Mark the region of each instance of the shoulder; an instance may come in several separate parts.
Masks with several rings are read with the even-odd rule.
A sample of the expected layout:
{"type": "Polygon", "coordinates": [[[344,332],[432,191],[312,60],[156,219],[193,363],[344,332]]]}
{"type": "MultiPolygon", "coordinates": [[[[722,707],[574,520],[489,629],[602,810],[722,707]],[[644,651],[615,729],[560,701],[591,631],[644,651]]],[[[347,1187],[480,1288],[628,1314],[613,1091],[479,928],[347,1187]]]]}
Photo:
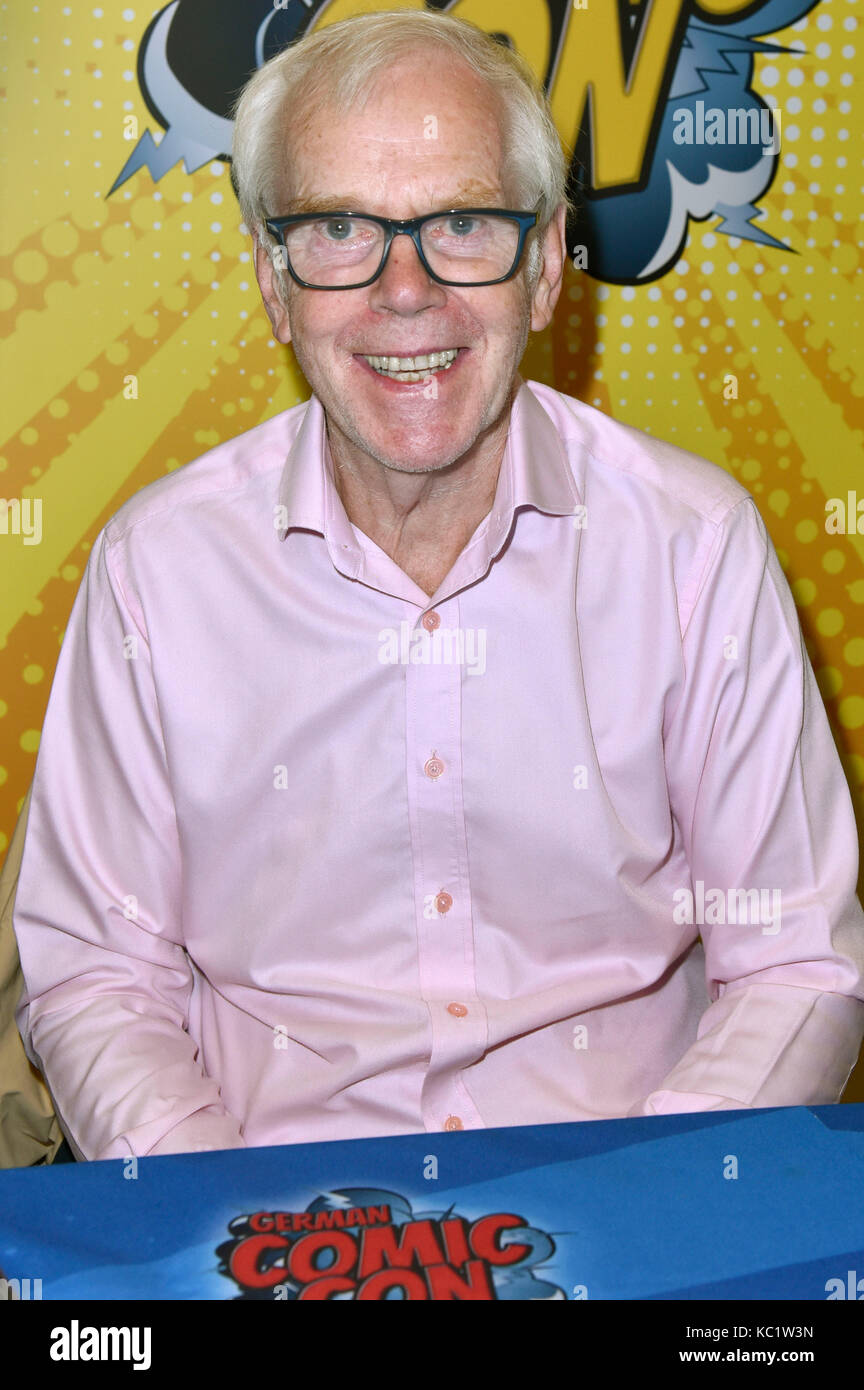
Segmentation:
{"type": "Polygon", "coordinates": [[[255,492],[263,485],[268,487],[274,475],[277,483],[308,406],[307,401],[278,414],[236,437],[217,445],[198,458],[144,487],[121,506],[105,527],[105,540],[112,547],[132,530],[151,520],[194,508],[198,517],[210,501],[218,505],[228,499],[236,501],[238,493],[255,492]]]}
{"type": "Polygon", "coordinates": [[[722,523],[730,511],[752,495],[721,467],[693,453],[610,418],[597,409],[542,384],[529,381],[528,388],[555,424],[569,457],[582,475],[576,482],[587,493],[599,484],[616,490],[622,488],[681,518],[687,512],[715,525],[722,523]]]}

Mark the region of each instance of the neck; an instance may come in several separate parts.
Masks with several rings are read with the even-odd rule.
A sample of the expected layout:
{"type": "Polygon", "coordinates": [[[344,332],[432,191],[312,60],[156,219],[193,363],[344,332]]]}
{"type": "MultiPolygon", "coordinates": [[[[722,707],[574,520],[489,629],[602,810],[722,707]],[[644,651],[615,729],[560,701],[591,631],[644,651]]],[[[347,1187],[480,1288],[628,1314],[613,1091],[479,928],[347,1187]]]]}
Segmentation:
{"type": "Polygon", "coordinates": [[[510,409],[489,433],[478,441],[470,452],[450,465],[424,473],[405,472],[386,466],[358,450],[349,450],[328,431],[335,484],[349,520],[431,595],[493,505],[509,427],[510,409]]]}

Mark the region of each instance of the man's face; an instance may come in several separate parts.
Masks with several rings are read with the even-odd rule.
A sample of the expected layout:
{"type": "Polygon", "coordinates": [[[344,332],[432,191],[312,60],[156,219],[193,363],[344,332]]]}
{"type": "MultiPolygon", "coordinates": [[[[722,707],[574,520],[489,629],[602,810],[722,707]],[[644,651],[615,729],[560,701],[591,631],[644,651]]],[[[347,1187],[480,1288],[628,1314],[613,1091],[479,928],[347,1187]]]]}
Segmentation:
{"type": "MultiPolygon", "coordinates": [[[[331,445],[339,462],[370,459],[403,472],[427,472],[469,457],[505,433],[515,374],[531,327],[539,331],[549,322],[560,284],[563,249],[562,219],[556,219],[545,238],[546,269],[532,292],[527,283],[524,256],[519,275],[501,285],[473,288],[443,286],[428,276],[409,237],[394,237],[382,276],[367,288],[333,291],[307,290],[291,282],[286,305],[278,299],[267,254],[258,246],[255,267],[277,340],[292,343],[299,365],[326,412],[331,445]],[[437,370],[430,380],[406,383],[376,371],[367,358],[411,358],[450,350],[458,353],[450,368],[437,370]]],[[[290,168],[281,205],[268,210],[272,216],[309,210],[365,212],[402,219],[463,206],[521,208],[506,171],[497,104],[489,89],[467,68],[432,51],[394,68],[362,109],[343,114],[320,109],[290,129],[290,168]]]]}

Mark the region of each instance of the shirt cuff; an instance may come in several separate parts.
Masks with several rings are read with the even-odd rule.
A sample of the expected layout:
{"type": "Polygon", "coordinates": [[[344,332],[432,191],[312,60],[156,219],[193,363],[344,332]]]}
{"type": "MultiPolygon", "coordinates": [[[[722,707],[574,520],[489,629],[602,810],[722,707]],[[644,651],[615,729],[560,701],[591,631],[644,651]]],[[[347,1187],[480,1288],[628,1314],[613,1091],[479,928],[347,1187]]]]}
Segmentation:
{"type": "Polygon", "coordinates": [[[856,1061],[864,1028],[864,1004],[854,998],[810,989],[774,984],[759,984],[727,990],[706,1012],[700,1024],[697,1040],[651,1093],[628,1112],[630,1116],[732,1109],[746,1109],[838,1103],[856,1061]]]}
{"type": "Polygon", "coordinates": [[[205,1107],[181,1120],[166,1133],[160,1134],[158,1125],[151,1123],[127,1132],[113,1140],[105,1149],[93,1156],[97,1159],[110,1158],[124,1158],[131,1155],[150,1156],[241,1148],[247,1147],[237,1120],[227,1112],[205,1107]]]}
{"type": "Polygon", "coordinates": [[[653,1091],[644,1101],[638,1102],[628,1113],[628,1117],[632,1117],[722,1110],[745,1109],[754,1108],[741,1101],[705,1093],[664,1090],[653,1091]]]}

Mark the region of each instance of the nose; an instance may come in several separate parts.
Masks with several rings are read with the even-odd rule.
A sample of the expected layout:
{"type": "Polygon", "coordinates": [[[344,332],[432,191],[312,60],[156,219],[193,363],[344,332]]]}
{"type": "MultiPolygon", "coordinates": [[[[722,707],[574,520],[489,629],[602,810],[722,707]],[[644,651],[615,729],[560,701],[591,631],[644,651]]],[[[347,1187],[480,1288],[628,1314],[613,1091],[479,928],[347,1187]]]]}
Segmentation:
{"type": "Polygon", "coordinates": [[[439,307],[446,302],[445,288],[429,276],[420,259],[418,251],[408,233],[398,233],[393,237],[383,271],[370,288],[370,303],[372,307],[401,314],[416,314],[427,308],[439,307]]]}

